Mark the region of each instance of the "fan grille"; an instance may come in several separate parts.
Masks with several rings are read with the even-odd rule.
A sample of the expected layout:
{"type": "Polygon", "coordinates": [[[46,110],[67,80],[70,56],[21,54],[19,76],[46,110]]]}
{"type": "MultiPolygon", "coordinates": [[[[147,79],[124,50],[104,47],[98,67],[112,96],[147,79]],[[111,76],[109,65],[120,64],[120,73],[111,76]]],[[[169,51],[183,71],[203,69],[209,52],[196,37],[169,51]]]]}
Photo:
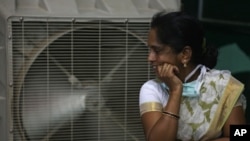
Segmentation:
{"type": "Polygon", "coordinates": [[[149,27],[149,19],[70,19],[60,18],[54,19],[42,18],[38,19],[26,18],[12,18],[10,24],[10,31],[12,31],[11,57],[13,80],[12,117],[14,130],[13,135],[14,140],[22,140],[73,141],[80,140],[95,141],[99,140],[104,141],[145,141],[139,114],[139,105],[138,103],[140,86],[146,81],[154,77],[152,71],[147,62],[147,56],[148,50],[146,44],[147,34],[149,27]]]}

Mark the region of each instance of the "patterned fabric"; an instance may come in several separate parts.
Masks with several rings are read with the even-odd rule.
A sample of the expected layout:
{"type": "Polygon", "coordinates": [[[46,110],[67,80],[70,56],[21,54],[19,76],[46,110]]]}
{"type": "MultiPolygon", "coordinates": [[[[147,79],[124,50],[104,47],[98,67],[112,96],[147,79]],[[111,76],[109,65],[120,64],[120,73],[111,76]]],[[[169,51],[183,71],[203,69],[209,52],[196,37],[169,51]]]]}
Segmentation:
{"type": "MultiPolygon", "coordinates": [[[[207,140],[219,137],[221,134],[221,130],[233,107],[242,105],[245,110],[246,106],[246,101],[245,96],[241,94],[243,90],[244,85],[240,82],[231,76],[230,72],[227,71],[211,70],[206,72],[204,76],[204,80],[200,88],[200,95],[197,97],[182,97],[181,107],[179,112],[180,117],[179,121],[178,128],[177,138],[183,141],[190,140],[207,140]]],[[[167,104],[168,97],[168,93],[159,87],[160,83],[155,80],[150,80],[142,86],[140,93],[140,107],[141,115],[146,112],[155,111],[161,111],[163,107],[167,104]]]]}

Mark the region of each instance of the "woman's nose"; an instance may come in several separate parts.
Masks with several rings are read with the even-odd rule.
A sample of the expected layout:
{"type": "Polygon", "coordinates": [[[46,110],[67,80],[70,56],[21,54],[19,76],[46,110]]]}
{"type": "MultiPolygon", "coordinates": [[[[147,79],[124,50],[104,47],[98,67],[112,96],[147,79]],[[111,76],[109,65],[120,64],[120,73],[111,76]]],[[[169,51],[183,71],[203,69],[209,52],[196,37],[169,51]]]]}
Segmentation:
{"type": "Polygon", "coordinates": [[[156,56],[154,52],[152,51],[150,51],[148,55],[148,61],[151,62],[155,61],[156,60],[156,56]]]}

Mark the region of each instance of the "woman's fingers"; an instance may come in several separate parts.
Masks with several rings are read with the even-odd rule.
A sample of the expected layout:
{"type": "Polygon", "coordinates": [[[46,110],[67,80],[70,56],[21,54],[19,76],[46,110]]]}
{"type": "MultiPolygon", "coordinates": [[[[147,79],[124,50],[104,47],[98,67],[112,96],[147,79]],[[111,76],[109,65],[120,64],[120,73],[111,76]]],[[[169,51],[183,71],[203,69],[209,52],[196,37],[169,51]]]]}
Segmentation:
{"type": "Polygon", "coordinates": [[[176,75],[177,73],[178,75],[179,71],[178,67],[174,66],[173,65],[173,70],[176,75]]]}
{"type": "Polygon", "coordinates": [[[169,77],[173,75],[175,75],[174,71],[178,71],[178,68],[177,67],[170,64],[164,63],[163,65],[159,65],[158,68],[158,72],[161,77],[169,77]]]}
{"type": "Polygon", "coordinates": [[[157,68],[157,72],[160,77],[162,73],[162,71],[163,66],[162,65],[158,65],[157,68]]]}

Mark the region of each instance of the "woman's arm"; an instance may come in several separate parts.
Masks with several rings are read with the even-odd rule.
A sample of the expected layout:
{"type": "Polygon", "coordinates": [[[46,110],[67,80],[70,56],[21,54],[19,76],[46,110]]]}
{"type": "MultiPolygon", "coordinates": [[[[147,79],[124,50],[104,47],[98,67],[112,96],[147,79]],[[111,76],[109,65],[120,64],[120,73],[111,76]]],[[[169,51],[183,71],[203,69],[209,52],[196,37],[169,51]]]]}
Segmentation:
{"type": "MultiPolygon", "coordinates": [[[[147,141],[172,141],[176,140],[177,131],[178,127],[178,119],[169,115],[163,114],[160,112],[152,111],[154,112],[148,112],[142,115],[142,121],[145,134],[147,141]]],[[[168,100],[166,107],[162,110],[165,111],[178,115],[180,107],[181,95],[181,91],[174,91],[176,92],[171,92],[171,94],[168,100]]]]}
{"type": "Polygon", "coordinates": [[[178,118],[180,107],[182,93],[183,85],[182,87],[182,82],[176,75],[179,71],[177,67],[173,65],[166,63],[162,64],[164,65],[158,65],[157,68],[157,75],[160,80],[168,85],[169,88],[168,93],[169,97],[167,103],[167,105],[163,108],[163,112],[167,112],[166,114],[164,113],[164,114],[158,111],[159,112],[152,112],[144,113],[142,116],[142,121],[145,134],[147,141],[175,141],[176,139],[177,132],[178,128],[178,118]],[[172,114],[177,115],[177,119],[176,117],[171,115],[172,114]]]}
{"type": "Polygon", "coordinates": [[[230,134],[230,125],[235,125],[246,124],[246,120],[244,111],[242,106],[238,106],[234,107],[223,127],[223,137],[212,141],[229,141],[230,139],[229,140],[230,134]]]}

